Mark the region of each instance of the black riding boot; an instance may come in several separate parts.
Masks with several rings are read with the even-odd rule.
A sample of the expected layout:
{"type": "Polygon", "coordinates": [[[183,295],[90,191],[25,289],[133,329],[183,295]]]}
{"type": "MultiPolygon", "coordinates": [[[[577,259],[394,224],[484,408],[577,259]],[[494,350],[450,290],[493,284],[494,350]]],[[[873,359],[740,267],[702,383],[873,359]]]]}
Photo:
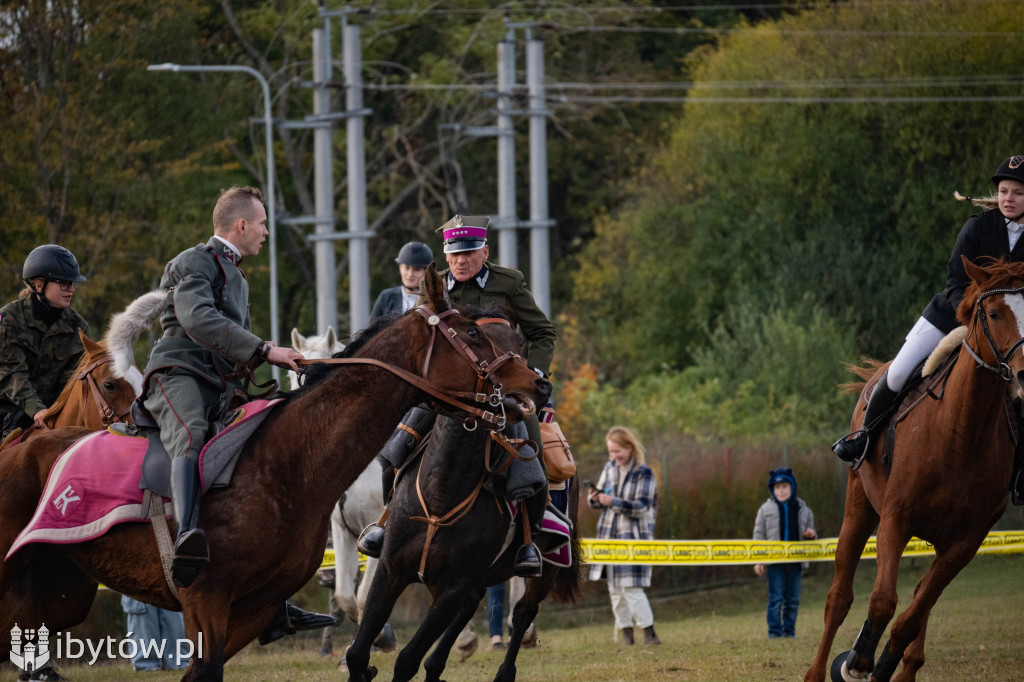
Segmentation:
{"type": "Polygon", "coordinates": [[[206,533],[197,527],[200,486],[197,461],[185,456],[179,456],[171,460],[171,479],[173,516],[177,525],[177,534],[172,565],[172,577],[176,586],[183,588],[189,587],[194,581],[201,566],[209,561],[206,533]]]}
{"type": "MultiPolygon", "coordinates": [[[[378,454],[377,459],[382,468],[382,491],[385,505],[390,503],[397,471],[426,435],[432,428],[437,416],[434,411],[417,406],[408,411],[390,438],[378,454]]],[[[357,548],[368,557],[379,558],[384,538],[384,528],[375,522],[363,530],[357,542],[357,548]]]]}
{"type": "Polygon", "coordinates": [[[264,645],[277,640],[288,634],[295,634],[296,631],[311,630],[337,625],[337,620],[329,615],[306,611],[286,601],[281,606],[275,614],[274,618],[264,631],[259,636],[259,644],[264,645]]]}
{"type": "Polygon", "coordinates": [[[846,462],[853,462],[865,453],[870,443],[871,437],[896,407],[895,400],[897,393],[889,388],[887,382],[887,375],[883,374],[877,383],[868,402],[862,428],[842,438],[832,445],[832,449],[839,458],[846,462]]]}
{"type": "MultiPolygon", "coordinates": [[[[515,575],[519,577],[540,577],[542,573],[542,557],[535,543],[531,542],[522,546],[516,553],[514,569],[515,575]]],[[[531,533],[535,542],[541,532],[544,513],[547,505],[548,491],[545,487],[525,500],[523,510],[528,516],[531,533]]]]}

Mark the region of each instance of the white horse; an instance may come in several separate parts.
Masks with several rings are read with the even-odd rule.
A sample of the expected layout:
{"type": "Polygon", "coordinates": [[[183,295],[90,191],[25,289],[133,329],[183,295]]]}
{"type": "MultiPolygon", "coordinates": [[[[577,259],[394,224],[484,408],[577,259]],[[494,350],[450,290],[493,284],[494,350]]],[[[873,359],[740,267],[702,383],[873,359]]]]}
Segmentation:
{"type": "MultiPolygon", "coordinates": [[[[331,528],[335,557],[335,597],[339,606],[353,622],[358,623],[363,612],[372,577],[377,565],[377,559],[368,558],[363,578],[356,592],[359,568],[356,544],[360,532],[369,524],[378,521],[384,510],[382,495],[382,473],[380,465],[374,459],[344,494],[331,514],[331,528]]],[[[344,348],[344,344],[338,342],[334,329],[329,326],[325,334],[306,338],[294,328],[291,333],[292,347],[308,359],[320,359],[327,358],[344,348]]],[[[292,390],[298,388],[298,378],[294,372],[288,371],[292,390]]]]}

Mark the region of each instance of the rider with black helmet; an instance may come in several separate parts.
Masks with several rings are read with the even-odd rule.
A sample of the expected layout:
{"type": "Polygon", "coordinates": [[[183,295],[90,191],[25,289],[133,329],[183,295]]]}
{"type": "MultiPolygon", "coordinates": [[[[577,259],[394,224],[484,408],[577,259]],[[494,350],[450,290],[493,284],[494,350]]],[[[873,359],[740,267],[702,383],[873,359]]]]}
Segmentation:
{"type": "MultiPolygon", "coordinates": [[[[1005,158],[991,178],[996,187],[996,193],[986,198],[970,198],[955,194],[958,201],[967,199],[986,210],[969,218],[960,231],[947,266],[946,289],[935,295],[907,336],[903,346],[870,396],[862,428],[842,438],[833,445],[834,452],[844,461],[853,462],[866,452],[870,438],[887,419],[895,407],[895,397],[916,366],[929,355],[946,335],[958,326],[956,312],[969,282],[961,260],[961,255],[976,263],[987,258],[1003,258],[1010,261],[1024,261],[1024,240],[1019,239],[1024,229],[1024,154],[1005,158]]],[[[1023,488],[1015,494],[1024,494],[1023,488]]],[[[1019,478],[1015,470],[1014,481],[1019,478]]]]}
{"type": "Polygon", "coordinates": [[[395,260],[398,265],[402,284],[382,291],[375,302],[371,312],[371,320],[392,313],[403,313],[414,307],[419,295],[419,286],[426,269],[433,260],[432,250],[425,243],[413,241],[404,244],[395,260]]]}
{"type": "Polygon", "coordinates": [[[81,274],[76,257],[67,249],[54,243],[36,247],[27,257],[23,267],[22,278],[26,286],[17,299],[0,308],[0,430],[4,436],[16,427],[26,428],[34,423],[41,426],[48,410],[72,375],[84,351],[78,332],[89,330],[86,321],[70,307],[75,290],[86,278],[81,274]]]}

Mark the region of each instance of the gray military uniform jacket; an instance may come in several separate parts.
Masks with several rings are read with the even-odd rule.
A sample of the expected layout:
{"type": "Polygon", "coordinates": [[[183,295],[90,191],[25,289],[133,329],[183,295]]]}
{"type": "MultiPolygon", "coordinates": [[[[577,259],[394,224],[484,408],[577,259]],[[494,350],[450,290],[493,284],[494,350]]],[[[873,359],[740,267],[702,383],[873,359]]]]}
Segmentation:
{"type": "Polygon", "coordinates": [[[211,238],[208,242],[182,252],[167,264],[159,288],[171,290],[167,307],[160,319],[164,334],[153,349],[146,371],[146,391],[152,374],[177,368],[185,370],[222,391],[228,387],[223,375],[244,369],[263,341],[250,332],[249,286],[236,261],[240,260],[228,246],[217,238],[211,238]]]}

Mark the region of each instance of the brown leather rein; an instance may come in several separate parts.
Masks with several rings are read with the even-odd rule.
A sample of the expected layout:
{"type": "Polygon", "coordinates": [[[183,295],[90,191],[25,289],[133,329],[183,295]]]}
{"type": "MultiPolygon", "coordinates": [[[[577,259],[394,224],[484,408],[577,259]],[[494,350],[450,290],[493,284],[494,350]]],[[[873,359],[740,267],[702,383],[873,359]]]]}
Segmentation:
{"type": "MultiPolygon", "coordinates": [[[[438,314],[423,304],[416,309],[431,328],[430,343],[419,375],[381,361],[369,358],[350,358],[304,359],[295,361],[300,366],[316,364],[352,364],[376,366],[388,371],[414,386],[460,411],[467,413],[497,429],[504,428],[506,421],[502,399],[502,385],[494,373],[502,364],[520,357],[510,351],[500,354],[491,342],[495,357],[492,361],[480,360],[473,351],[443,319],[459,313],[452,308],[438,314]],[[427,379],[438,330],[460,355],[472,365],[477,375],[476,392],[445,392],[427,379]],[[475,407],[459,400],[461,398],[500,408],[500,413],[475,407]],[[493,392],[488,394],[481,392],[486,381],[490,382],[493,392]]],[[[501,318],[486,318],[477,321],[477,325],[497,321],[510,324],[501,318]]],[[[473,428],[477,427],[474,419],[473,428]]]]}

